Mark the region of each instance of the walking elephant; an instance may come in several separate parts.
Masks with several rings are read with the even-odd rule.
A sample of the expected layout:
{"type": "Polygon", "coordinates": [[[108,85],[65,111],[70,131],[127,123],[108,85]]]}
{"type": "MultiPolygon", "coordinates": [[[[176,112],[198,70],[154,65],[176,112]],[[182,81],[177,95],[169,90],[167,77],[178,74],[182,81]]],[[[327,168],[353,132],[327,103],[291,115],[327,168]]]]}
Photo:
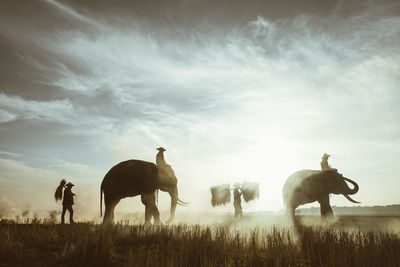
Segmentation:
{"type": "Polygon", "coordinates": [[[114,211],[115,207],[122,198],[141,195],[141,200],[145,207],[145,223],[149,224],[153,216],[154,218],[154,224],[160,224],[160,215],[156,204],[155,195],[155,191],[159,189],[170,194],[171,198],[170,216],[168,221],[172,221],[174,217],[176,204],[185,205],[189,204],[180,200],[178,196],[177,179],[171,167],[159,168],[153,163],[139,160],[129,160],[120,163],[111,168],[105,176],[101,184],[100,197],[100,212],[102,217],[102,198],[104,193],[105,212],[104,216],[103,223],[112,223],[114,218],[114,211]]]}
{"type": "Polygon", "coordinates": [[[349,178],[344,177],[335,170],[328,170],[324,171],[314,170],[301,170],[291,175],[286,181],[283,187],[283,198],[286,210],[292,222],[294,223],[295,215],[295,210],[298,206],[316,201],[320,202],[320,210],[322,219],[333,215],[332,209],[330,205],[329,194],[342,194],[350,201],[354,203],[361,203],[354,200],[349,196],[357,193],[359,189],[358,184],[349,178]],[[345,181],[350,183],[354,186],[352,190],[345,181]]]}

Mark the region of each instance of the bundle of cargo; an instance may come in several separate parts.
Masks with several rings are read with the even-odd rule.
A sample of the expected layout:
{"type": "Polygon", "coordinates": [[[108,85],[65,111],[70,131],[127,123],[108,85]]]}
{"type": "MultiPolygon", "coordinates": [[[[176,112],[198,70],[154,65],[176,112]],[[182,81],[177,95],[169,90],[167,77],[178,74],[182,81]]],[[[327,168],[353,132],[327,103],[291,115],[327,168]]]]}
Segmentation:
{"type": "Polygon", "coordinates": [[[259,197],[259,185],[258,183],[250,182],[244,182],[242,185],[241,190],[243,197],[246,202],[260,198],[259,197]]]}
{"type": "Polygon", "coordinates": [[[217,206],[224,205],[229,202],[230,202],[231,198],[230,185],[228,184],[222,184],[224,185],[215,186],[210,188],[212,196],[211,203],[213,207],[217,206]]]}

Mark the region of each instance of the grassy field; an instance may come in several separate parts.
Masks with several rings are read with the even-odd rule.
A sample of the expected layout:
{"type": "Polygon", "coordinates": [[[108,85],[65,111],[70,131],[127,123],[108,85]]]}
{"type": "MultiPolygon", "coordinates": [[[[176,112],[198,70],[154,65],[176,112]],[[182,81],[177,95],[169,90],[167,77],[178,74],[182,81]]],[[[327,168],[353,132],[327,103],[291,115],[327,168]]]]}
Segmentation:
{"type": "Polygon", "coordinates": [[[396,228],[400,223],[400,217],[343,216],[328,225],[320,226],[318,217],[308,216],[301,216],[304,225],[296,230],[289,227],[279,226],[280,216],[271,216],[265,225],[261,222],[268,219],[257,218],[256,223],[250,223],[251,217],[238,222],[232,221],[210,225],[182,224],[147,227],[140,225],[129,225],[121,223],[110,226],[82,223],[71,225],[61,225],[36,221],[24,224],[7,221],[0,222],[0,266],[400,266],[400,235],[396,228]]]}

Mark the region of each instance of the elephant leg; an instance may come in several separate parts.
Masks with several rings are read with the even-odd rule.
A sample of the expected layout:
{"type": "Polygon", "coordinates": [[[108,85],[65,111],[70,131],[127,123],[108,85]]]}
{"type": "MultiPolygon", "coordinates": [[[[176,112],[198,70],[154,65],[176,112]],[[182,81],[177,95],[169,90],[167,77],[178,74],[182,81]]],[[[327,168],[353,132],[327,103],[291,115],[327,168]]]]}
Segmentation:
{"type": "Polygon", "coordinates": [[[326,221],[327,218],[332,216],[333,214],[332,208],[331,208],[330,204],[329,195],[324,195],[322,199],[318,201],[320,203],[320,207],[321,217],[322,221],[326,221]]]}
{"type": "Polygon", "coordinates": [[[156,205],[155,206],[155,201],[154,204],[152,208],[152,212],[154,220],[154,224],[158,224],[157,225],[161,224],[160,215],[159,211],[156,205]]]}
{"type": "Polygon", "coordinates": [[[288,217],[289,221],[289,222],[293,227],[295,224],[295,208],[297,208],[291,205],[287,205],[286,203],[286,213],[288,217]]]}
{"type": "Polygon", "coordinates": [[[117,199],[119,200],[116,200],[112,203],[111,208],[111,219],[113,223],[114,220],[114,211],[116,206],[119,202],[121,200],[117,199]]]}
{"type": "Polygon", "coordinates": [[[142,194],[141,196],[141,200],[142,202],[145,206],[145,225],[147,225],[151,224],[151,218],[152,216],[149,203],[151,201],[150,196],[149,194],[142,194]]]}
{"type": "Polygon", "coordinates": [[[113,223],[114,219],[114,211],[115,207],[119,202],[121,200],[117,199],[113,199],[107,198],[105,195],[105,212],[104,216],[103,223],[113,223]]]}
{"type": "Polygon", "coordinates": [[[329,203],[328,207],[327,216],[329,217],[333,217],[333,211],[329,203]]]}
{"type": "Polygon", "coordinates": [[[142,194],[141,197],[142,202],[145,206],[145,224],[147,225],[151,223],[151,218],[154,217],[154,222],[155,224],[159,224],[161,223],[160,218],[160,214],[157,207],[155,203],[155,194],[153,193],[149,193],[151,194],[142,194]]]}

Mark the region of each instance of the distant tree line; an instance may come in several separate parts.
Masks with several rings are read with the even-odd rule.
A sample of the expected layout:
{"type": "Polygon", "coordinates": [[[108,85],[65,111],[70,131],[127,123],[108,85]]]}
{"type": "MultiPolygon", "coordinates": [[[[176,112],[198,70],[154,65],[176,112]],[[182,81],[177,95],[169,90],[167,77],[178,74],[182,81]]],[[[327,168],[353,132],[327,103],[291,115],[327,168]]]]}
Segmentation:
{"type": "MultiPolygon", "coordinates": [[[[400,216],[400,204],[393,204],[395,205],[377,206],[360,206],[348,207],[332,206],[334,214],[339,215],[396,215],[400,216]]],[[[296,213],[300,214],[309,215],[320,215],[320,207],[312,207],[310,208],[306,208],[296,209],[296,213]]]]}

